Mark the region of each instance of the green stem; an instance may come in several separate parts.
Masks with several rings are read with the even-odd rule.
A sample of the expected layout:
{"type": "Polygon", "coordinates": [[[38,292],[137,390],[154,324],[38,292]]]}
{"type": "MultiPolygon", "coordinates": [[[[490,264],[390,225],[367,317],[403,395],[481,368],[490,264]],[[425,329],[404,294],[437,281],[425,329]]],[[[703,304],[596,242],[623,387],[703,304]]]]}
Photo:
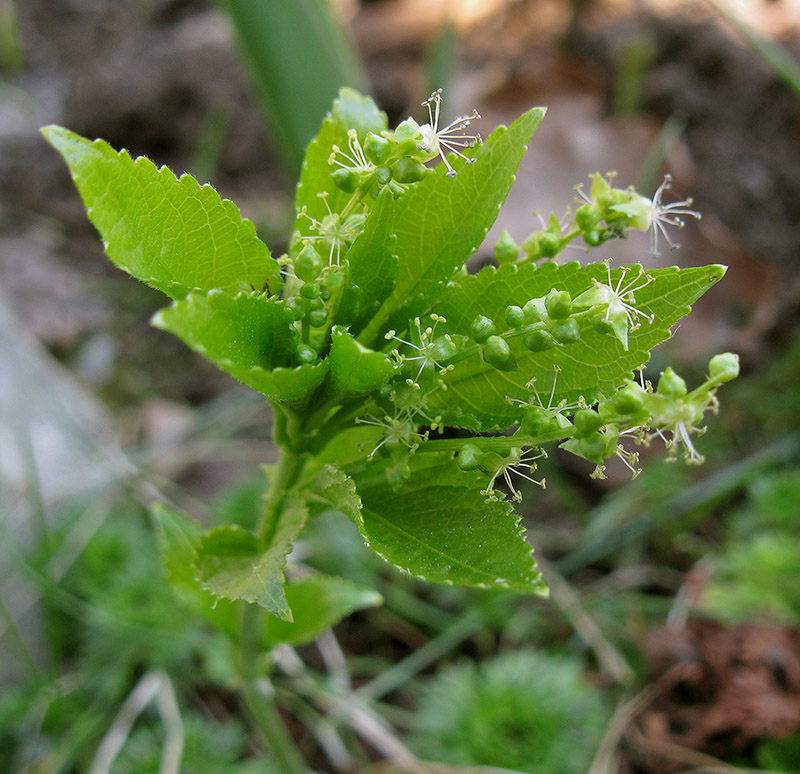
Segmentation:
{"type": "Polygon", "coordinates": [[[240,670],[242,681],[242,690],[245,702],[255,726],[260,732],[273,756],[278,769],[283,774],[304,774],[308,771],[294,741],[289,734],[281,717],[270,686],[266,682],[266,678],[259,674],[259,657],[262,652],[260,633],[263,610],[255,604],[246,604],[243,610],[240,634],[240,670]],[[259,684],[269,688],[269,693],[262,689],[259,684]]]}

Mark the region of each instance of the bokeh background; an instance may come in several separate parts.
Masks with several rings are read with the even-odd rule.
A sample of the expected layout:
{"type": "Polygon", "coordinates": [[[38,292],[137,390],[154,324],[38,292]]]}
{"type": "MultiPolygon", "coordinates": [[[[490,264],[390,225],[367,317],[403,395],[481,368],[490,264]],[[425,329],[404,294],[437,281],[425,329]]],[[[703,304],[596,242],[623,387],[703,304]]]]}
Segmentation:
{"type": "Polygon", "coordinates": [[[698,443],[709,462],[697,470],[650,453],[635,482],[621,465],[599,482],[579,460],[557,453],[546,462],[547,491],[529,491],[521,509],[553,593],[549,601],[423,586],[384,567],[336,515],[318,520],[292,559],[378,589],[386,604],[352,616],[316,644],[275,654],[279,697],[293,733],[316,771],[397,770],[492,766],[541,774],[754,771],[800,772],[800,279],[800,2],[796,0],[461,0],[228,0],[0,0],[0,770],[15,772],[156,772],[163,754],[162,716],[150,706],[135,716],[114,762],[98,760],[97,750],[142,684],[173,692],[186,733],[182,772],[271,771],[234,698],[230,647],[185,614],[162,578],[145,504],[166,497],[205,522],[252,519],[263,487],[259,465],[272,459],[269,412],[259,399],[147,322],[163,299],[110,266],[59,157],[40,139],[38,127],[54,122],[210,182],[252,219],[276,256],[286,247],[293,214],[293,184],[302,150],[341,81],[369,90],[393,122],[424,112],[419,103],[440,86],[451,117],[478,108],[484,135],[534,105],[549,106],[503,212],[473,261],[487,263],[503,228],[519,240],[537,227],[537,212],[561,214],[589,173],[616,170],[618,183],[652,193],[668,170],[677,197],[692,196],[703,217],[676,235],[682,249],[652,259],[645,234],[607,245],[607,256],[628,264],[728,265],[728,273],[653,356],[652,375],[671,363],[690,383],[699,381],[712,354],[731,349],[742,356],[742,378],[721,393],[722,408],[698,443]]]}

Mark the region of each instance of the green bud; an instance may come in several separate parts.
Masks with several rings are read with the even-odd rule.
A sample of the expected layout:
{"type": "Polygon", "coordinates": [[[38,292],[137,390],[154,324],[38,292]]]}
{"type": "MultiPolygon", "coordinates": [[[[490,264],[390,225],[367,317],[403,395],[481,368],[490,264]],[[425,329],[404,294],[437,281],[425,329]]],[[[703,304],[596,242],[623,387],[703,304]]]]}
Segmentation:
{"type": "Polygon", "coordinates": [[[560,238],[550,232],[543,232],[540,236],[538,244],[541,256],[548,259],[556,256],[561,250],[561,242],[560,238]]]}
{"type": "Polygon", "coordinates": [[[327,320],[328,316],[327,310],[321,309],[317,309],[309,312],[308,317],[310,325],[315,328],[319,328],[324,326],[327,320]]]}
{"type": "Polygon", "coordinates": [[[628,415],[637,413],[641,411],[643,407],[643,401],[641,395],[642,389],[633,384],[629,384],[620,389],[610,402],[614,410],[623,415],[628,415]]]}
{"type": "Polygon", "coordinates": [[[532,332],[525,337],[523,342],[526,348],[532,352],[542,352],[557,346],[558,343],[551,333],[545,330],[538,330],[532,332]]]}
{"type": "Polygon", "coordinates": [[[353,169],[345,168],[338,168],[331,173],[331,177],[337,187],[344,192],[349,193],[355,192],[361,183],[361,175],[353,169]]]}
{"type": "Polygon", "coordinates": [[[591,247],[596,247],[602,244],[605,240],[604,232],[595,229],[583,232],[582,235],[583,239],[586,244],[591,247]]]}
{"type": "Polygon", "coordinates": [[[523,311],[525,316],[525,323],[530,324],[542,321],[546,319],[547,315],[544,298],[537,298],[529,300],[523,307],[523,311]]]}
{"type": "Polygon", "coordinates": [[[550,317],[555,320],[564,320],[570,317],[573,312],[571,295],[566,291],[559,291],[554,288],[548,294],[545,299],[545,307],[550,317]]]}
{"type": "Polygon", "coordinates": [[[687,387],[685,382],[670,366],[662,373],[657,386],[657,393],[666,397],[673,399],[684,397],[687,393],[687,387]]]}
{"type": "Polygon", "coordinates": [[[374,174],[375,178],[379,185],[383,186],[387,184],[391,181],[392,177],[392,170],[387,166],[380,166],[375,169],[374,174]]]}
{"type": "Polygon", "coordinates": [[[482,453],[477,446],[467,443],[462,446],[458,453],[457,460],[459,467],[465,471],[472,471],[480,469],[481,466],[478,460],[478,455],[482,453]]]}
{"type": "Polygon", "coordinates": [[[495,259],[500,266],[507,263],[512,263],[517,260],[519,253],[519,247],[512,238],[508,230],[504,230],[499,239],[495,247],[495,259]]]}
{"type": "Polygon", "coordinates": [[[320,294],[320,284],[315,281],[308,281],[300,289],[300,295],[304,298],[309,300],[318,298],[320,294]]]}
{"type": "Polygon", "coordinates": [[[521,327],[525,324],[525,315],[523,309],[517,306],[510,305],[506,308],[504,317],[507,325],[512,328],[517,329],[521,327]]]}
{"type": "Polygon", "coordinates": [[[317,361],[318,355],[315,349],[305,344],[301,343],[298,346],[295,352],[295,359],[297,363],[301,365],[308,364],[312,364],[317,361]]]}
{"type": "Polygon", "coordinates": [[[603,426],[604,422],[603,418],[595,411],[591,409],[582,409],[575,412],[573,417],[573,421],[575,428],[575,437],[580,438],[585,438],[597,432],[603,426]]]}
{"type": "Polygon", "coordinates": [[[285,306],[292,314],[295,321],[301,320],[305,314],[305,305],[300,297],[295,296],[285,300],[285,306]]]}
{"type": "Polygon", "coordinates": [[[533,232],[523,240],[519,247],[525,254],[533,258],[541,257],[541,254],[539,246],[539,240],[542,232],[533,232]]]}
{"type": "Polygon", "coordinates": [[[601,464],[607,459],[614,456],[616,449],[616,445],[618,436],[614,434],[606,435],[597,432],[585,438],[573,438],[560,445],[561,447],[597,465],[601,464]]]}
{"type": "Polygon", "coordinates": [[[739,363],[739,358],[737,354],[728,352],[714,356],[709,362],[709,377],[716,381],[723,382],[727,382],[738,377],[740,368],[739,363]]]}
{"type": "Polygon", "coordinates": [[[601,334],[609,334],[614,333],[614,327],[610,321],[606,319],[604,312],[600,312],[597,316],[592,319],[591,324],[595,331],[601,334]]]}
{"type": "Polygon", "coordinates": [[[312,244],[308,241],[293,262],[294,272],[299,279],[307,283],[316,279],[319,275],[323,267],[323,262],[321,257],[312,244]]]}
{"type": "Polygon", "coordinates": [[[495,335],[490,335],[481,346],[481,351],[485,360],[500,371],[512,371],[518,368],[516,361],[511,353],[510,348],[506,340],[499,336],[495,335]]]}
{"type": "Polygon", "coordinates": [[[363,149],[366,156],[370,161],[377,165],[382,165],[389,155],[391,151],[391,144],[389,140],[373,132],[368,132],[363,144],[363,149]]]}
{"type": "Polygon", "coordinates": [[[591,205],[587,203],[579,207],[576,211],[574,217],[576,225],[583,232],[593,231],[597,226],[600,220],[600,216],[596,209],[591,205]]]}
{"type": "Polygon", "coordinates": [[[529,405],[524,408],[521,423],[516,435],[538,439],[546,436],[573,427],[568,419],[561,414],[536,405],[529,405]]]}
{"type": "Polygon", "coordinates": [[[581,339],[580,328],[577,321],[573,318],[568,318],[565,320],[560,320],[554,323],[551,329],[552,336],[560,343],[565,344],[575,343],[581,339]]]}
{"type": "Polygon", "coordinates": [[[427,174],[428,170],[422,163],[412,158],[405,157],[398,160],[394,165],[392,169],[393,178],[400,184],[409,184],[418,182],[427,174]]]}
{"type": "Polygon", "coordinates": [[[488,338],[496,333],[496,327],[493,321],[489,318],[483,315],[478,315],[473,321],[470,327],[470,332],[476,343],[481,344],[485,342],[488,338]]]}

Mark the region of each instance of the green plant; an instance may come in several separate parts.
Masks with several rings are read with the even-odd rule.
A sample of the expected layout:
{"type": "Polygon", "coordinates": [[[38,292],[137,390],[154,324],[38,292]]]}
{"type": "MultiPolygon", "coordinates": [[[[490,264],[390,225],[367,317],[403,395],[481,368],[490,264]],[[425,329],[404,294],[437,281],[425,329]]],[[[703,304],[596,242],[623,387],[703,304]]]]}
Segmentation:
{"type": "Polygon", "coordinates": [[[538,652],[519,651],[505,654],[476,666],[470,663],[452,666],[439,673],[427,687],[415,718],[414,747],[427,759],[455,764],[492,766],[537,774],[566,774],[587,771],[609,716],[599,691],[584,683],[581,666],[577,661],[538,652]],[[580,744],[575,743],[576,729],[580,729],[580,744]]]}
{"type": "Polygon", "coordinates": [[[112,261],[173,299],[152,321],[270,400],[280,461],[266,470],[269,487],[262,513],[252,531],[235,522],[206,530],[172,507],[157,505],[152,508],[166,573],[182,601],[238,644],[241,690],[255,720],[284,771],[304,768],[263,687],[263,653],[279,643],[305,643],[350,611],[378,601],[375,594],[330,576],[285,576],[287,555],[310,516],[336,509],[350,518],[372,550],[406,574],[439,583],[543,594],[547,592],[511,503],[523,497],[517,483],[545,486],[535,477],[536,461],[552,443],[590,461],[602,477],[606,459],[619,457],[636,473],[637,455],[631,446],[663,439],[671,455],[702,462],[692,440],[708,410],[717,410],[716,388],[738,375],[738,359],[729,353],[711,358],[708,378],[693,390],[669,367],[655,386],[632,376],[700,295],[724,275],[724,266],[684,269],[553,262],[569,243],[579,239],[590,249],[636,229],[651,232],[651,252],[690,209],[691,202],[663,203],[668,179],[651,200],[598,174],[563,221],[554,216],[518,244],[505,232],[494,251],[499,266],[470,276],[465,267],[497,215],[544,109],[531,109],[510,126],[497,128],[484,143],[467,128],[478,113],[439,127],[441,92],[430,95],[427,124],[407,119],[392,131],[372,100],[344,88],[307,150],[297,191],[297,221],[288,254],[274,258],[233,204],[198,182],[55,126],[43,133],[65,159],[112,261]],[[445,426],[461,429],[442,438],[445,426]]]}

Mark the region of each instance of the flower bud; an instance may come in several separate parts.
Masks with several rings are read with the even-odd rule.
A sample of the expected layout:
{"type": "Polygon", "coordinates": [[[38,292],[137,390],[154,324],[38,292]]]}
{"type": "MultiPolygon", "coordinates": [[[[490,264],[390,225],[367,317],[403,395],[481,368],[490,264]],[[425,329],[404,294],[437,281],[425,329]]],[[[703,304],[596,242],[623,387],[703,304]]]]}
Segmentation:
{"type": "Polygon", "coordinates": [[[635,414],[643,409],[643,402],[641,394],[643,390],[634,384],[628,384],[619,390],[615,396],[610,401],[611,407],[620,414],[625,415],[635,414]]]}
{"type": "Polygon", "coordinates": [[[574,218],[577,226],[582,232],[587,232],[595,230],[600,220],[600,216],[596,209],[588,203],[583,205],[576,210],[574,218]]]}
{"type": "Polygon", "coordinates": [[[481,346],[481,351],[485,360],[500,371],[512,371],[518,368],[516,361],[511,353],[510,348],[506,340],[499,336],[495,335],[490,335],[481,346]]]}
{"type": "Polygon", "coordinates": [[[597,247],[605,241],[605,237],[603,232],[597,229],[593,229],[588,231],[583,232],[582,236],[585,243],[591,247],[597,247]]]}
{"type": "Polygon", "coordinates": [[[348,168],[339,168],[331,172],[331,177],[338,188],[346,193],[351,193],[355,192],[361,183],[361,176],[356,170],[348,168]]]}
{"type": "Polygon", "coordinates": [[[517,260],[519,253],[519,247],[515,242],[507,230],[504,230],[495,246],[495,258],[499,266],[508,263],[512,263],[517,260]]]}
{"type": "Polygon", "coordinates": [[[505,311],[505,320],[508,326],[515,329],[522,327],[525,323],[525,315],[523,309],[514,305],[509,305],[505,311]]]}
{"type": "Polygon", "coordinates": [[[537,439],[564,429],[571,428],[571,424],[568,419],[561,414],[536,405],[530,405],[525,407],[519,429],[515,435],[530,437],[537,439]]]}
{"type": "Polygon", "coordinates": [[[481,454],[480,449],[475,445],[467,443],[462,446],[458,453],[457,462],[461,470],[468,471],[478,470],[481,466],[477,456],[481,454]]]}
{"type": "Polygon", "coordinates": [[[306,283],[316,279],[319,275],[323,267],[323,262],[321,257],[312,244],[308,241],[293,262],[294,272],[299,279],[306,283]]]}
{"type": "Polygon", "coordinates": [[[709,375],[711,379],[721,382],[727,382],[738,377],[740,368],[739,363],[739,358],[737,354],[728,352],[714,356],[709,362],[709,375]]]}
{"type": "Polygon", "coordinates": [[[392,177],[392,170],[387,166],[380,166],[375,169],[374,174],[375,178],[379,185],[383,186],[387,184],[391,181],[392,177]]]}
{"type": "Polygon", "coordinates": [[[286,309],[290,311],[295,321],[301,320],[305,314],[304,304],[301,298],[295,296],[287,299],[285,302],[286,309]]]}
{"type": "Polygon", "coordinates": [[[304,298],[309,300],[318,298],[320,294],[320,284],[315,281],[308,281],[300,289],[300,295],[304,298]]]}
{"type": "Polygon", "coordinates": [[[525,337],[523,342],[526,348],[532,352],[542,352],[557,346],[558,343],[551,333],[545,330],[538,330],[532,332],[525,337]]]}
{"type": "Polygon", "coordinates": [[[529,300],[523,307],[523,311],[525,316],[525,323],[530,324],[542,321],[546,319],[547,315],[544,298],[537,298],[529,300]]]}
{"type": "Polygon", "coordinates": [[[407,184],[419,182],[429,170],[422,163],[412,158],[405,157],[398,160],[394,165],[392,169],[392,173],[394,180],[401,184],[407,184]]]}
{"type": "Polygon", "coordinates": [[[327,310],[323,309],[317,309],[309,312],[308,317],[310,325],[315,328],[319,328],[324,326],[327,320],[328,316],[327,310]]]}
{"type": "Polygon", "coordinates": [[[567,291],[559,291],[554,288],[550,291],[545,299],[545,307],[550,317],[555,320],[563,320],[569,317],[572,313],[572,299],[567,291]]]}
{"type": "Polygon", "coordinates": [[[575,437],[580,438],[585,438],[597,432],[603,426],[604,422],[603,418],[595,411],[591,409],[582,409],[575,412],[573,417],[573,421],[575,428],[575,437]]]}
{"type": "Polygon", "coordinates": [[[295,360],[299,365],[312,364],[317,361],[318,355],[315,349],[308,345],[300,343],[295,352],[295,360]]]}
{"type": "Polygon", "coordinates": [[[473,321],[470,327],[470,332],[476,343],[481,344],[485,342],[489,337],[496,333],[496,327],[493,321],[489,318],[483,315],[478,315],[473,321]]]}
{"type": "Polygon", "coordinates": [[[670,366],[662,373],[657,386],[657,393],[671,399],[682,398],[687,394],[687,387],[685,382],[670,366]]]}
{"type": "Polygon", "coordinates": [[[368,132],[364,141],[363,148],[366,157],[372,162],[377,165],[382,165],[389,155],[391,151],[391,144],[389,140],[372,132],[368,132]]]}
{"type": "Polygon", "coordinates": [[[573,318],[566,318],[568,319],[556,321],[551,328],[551,332],[553,336],[560,344],[566,344],[575,343],[581,339],[580,328],[577,321],[573,318]]]}
{"type": "Polygon", "coordinates": [[[561,240],[555,235],[549,232],[544,232],[539,236],[538,244],[540,253],[543,258],[553,258],[561,251],[561,240]]]}

